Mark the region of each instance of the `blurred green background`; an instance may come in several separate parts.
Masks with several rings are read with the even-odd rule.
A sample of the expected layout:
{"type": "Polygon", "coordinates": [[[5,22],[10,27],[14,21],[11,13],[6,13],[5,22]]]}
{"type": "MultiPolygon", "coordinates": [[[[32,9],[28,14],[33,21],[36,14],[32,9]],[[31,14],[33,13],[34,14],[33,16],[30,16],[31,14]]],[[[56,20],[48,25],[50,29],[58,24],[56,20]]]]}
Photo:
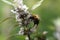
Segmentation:
{"type": "MultiPolygon", "coordinates": [[[[56,19],[57,17],[60,17],[60,0],[44,0],[44,2],[42,3],[42,5],[34,10],[29,12],[33,13],[33,14],[38,14],[40,16],[41,20],[38,28],[38,31],[40,33],[44,31],[48,31],[47,38],[48,38],[48,40],[55,40],[55,39],[53,35],[54,32],[55,32],[55,27],[54,27],[53,20],[56,19]]],[[[19,26],[17,26],[18,23],[16,21],[14,16],[14,14],[9,11],[14,7],[11,6],[3,2],[0,0],[0,40],[24,40],[25,36],[16,36],[17,33],[18,33],[19,30],[19,26]],[[13,18],[8,18],[8,17],[13,17],[13,18]],[[5,18],[7,18],[6,20],[5,18]],[[5,19],[5,20],[4,19],[5,19]]],[[[41,0],[24,0],[24,4],[26,4],[29,7],[29,11],[33,5],[37,2],[41,0]]],[[[9,1],[13,1],[13,0],[9,0],[9,1]]]]}

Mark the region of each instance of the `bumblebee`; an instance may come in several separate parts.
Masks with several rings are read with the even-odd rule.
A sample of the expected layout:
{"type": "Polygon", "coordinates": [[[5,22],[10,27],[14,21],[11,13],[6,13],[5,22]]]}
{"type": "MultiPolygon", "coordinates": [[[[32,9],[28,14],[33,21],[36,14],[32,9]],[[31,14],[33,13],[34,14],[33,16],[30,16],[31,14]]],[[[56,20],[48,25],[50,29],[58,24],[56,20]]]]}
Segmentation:
{"type": "Polygon", "coordinates": [[[39,16],[37,15],[33,15],[33,14],[28,18],[32,21],[33,21],[35,29],[36,27],[37,29],[37,27],[39,23],[39,16]]]}

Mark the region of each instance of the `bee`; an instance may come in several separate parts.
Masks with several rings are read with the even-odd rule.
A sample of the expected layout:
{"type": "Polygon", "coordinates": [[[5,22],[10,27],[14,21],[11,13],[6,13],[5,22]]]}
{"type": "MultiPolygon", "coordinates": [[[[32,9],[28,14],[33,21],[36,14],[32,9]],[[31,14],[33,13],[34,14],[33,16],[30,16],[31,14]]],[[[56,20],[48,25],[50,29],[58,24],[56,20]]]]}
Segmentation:
{"type": "Polygon", "coordinates": [[[36,28],[37,28],[38,25],[40,20],[39,21],[39,16],[37,15],[32,14],[29,18],[32,22],[33,21],[35,29],[36,28]]]}

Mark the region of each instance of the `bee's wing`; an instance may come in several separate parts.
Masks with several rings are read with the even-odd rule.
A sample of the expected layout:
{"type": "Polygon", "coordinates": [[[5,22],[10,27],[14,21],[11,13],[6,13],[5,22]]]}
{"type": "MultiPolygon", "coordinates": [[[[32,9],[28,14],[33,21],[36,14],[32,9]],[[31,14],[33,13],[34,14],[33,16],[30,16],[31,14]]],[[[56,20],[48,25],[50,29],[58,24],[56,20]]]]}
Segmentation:
{"type": "Polygon", "coordinates": [[[6,0],[1,0],[4,2],[10,5],[14,6],[14,4],[6,0]]]}
{"type": "Polygon", "coordinates": [[[41,5],[44,0],[42,0],[38,1],[35,5],[32,6],[31,10],[33,10],[40,6],[41,6],[41,5]]]}

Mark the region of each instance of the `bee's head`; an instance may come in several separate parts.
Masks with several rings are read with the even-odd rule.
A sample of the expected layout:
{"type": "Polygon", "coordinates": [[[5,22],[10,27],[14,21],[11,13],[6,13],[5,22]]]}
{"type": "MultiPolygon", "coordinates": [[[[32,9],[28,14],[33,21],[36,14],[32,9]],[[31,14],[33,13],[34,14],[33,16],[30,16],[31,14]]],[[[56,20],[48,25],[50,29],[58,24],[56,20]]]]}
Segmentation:
{"type": "Polygon", "coordinates": [[[39,20],[39,16],[35,14],[31,15],[35,18],[38,18],[39,20]]]}

